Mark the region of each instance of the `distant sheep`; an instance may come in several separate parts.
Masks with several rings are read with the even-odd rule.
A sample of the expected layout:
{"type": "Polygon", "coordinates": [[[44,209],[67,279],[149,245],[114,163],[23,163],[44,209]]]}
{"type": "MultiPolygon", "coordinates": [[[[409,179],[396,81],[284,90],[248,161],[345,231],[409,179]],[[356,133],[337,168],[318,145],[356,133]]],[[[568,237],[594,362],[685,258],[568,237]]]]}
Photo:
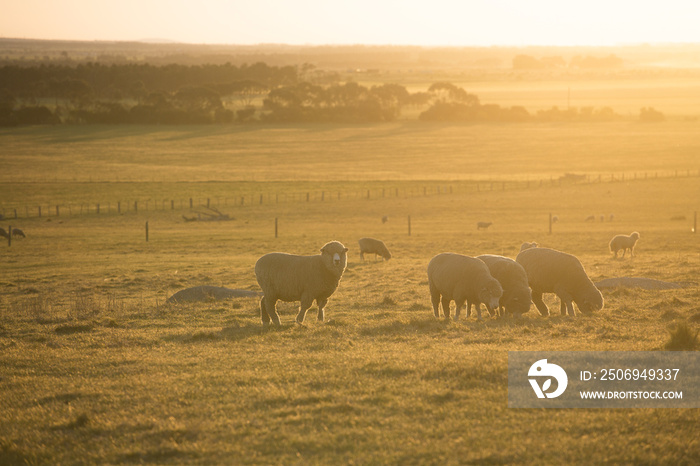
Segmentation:
{"type": "Polygon", "coordinates": [[[388,249],[382,241],[372,238],[361,238],[358,242],[360,249],[360,256],[361,260],[364,260],[364,254],[375,254],[375,260],[377,256],[381,256],[385,260],[389,260],[392,256],[388,249]]]}
{"type": "Polygon", "coordinates": [[[632,232],[629,236],[625,235],[617,235],[610,241],[609,246],[611,252],[614,253],[614,257],[617,258],[619,250],[623,251],[622,257],[624,258],[627,249],[629,249],[632,257],[634,257],[634,248],[636,243],[640,236],[638,232],[632,232]]]}
{"type": "Polygon", "coordinates": [[[4,230],[5,229],[0,227],[0,237],[9,238],[8,232],[4,230]]]}
{"type": "Polygon", "coordinates": [[[503,314],[503,310],[509,314],[517,316],[521,315],[529,311],[532,302],[531,297],[531,291],[528,282],[528,277],[524,268],[514,260],[503,256],[495,255],[481,255],[476,258],[483,261],[487,265],[492,276],[498,280],[503,289],[503,294],[500,299],[499,304],[499,314],[503,314]]]}
{"type": "Polygon", "coordinates": [[[553,215],[555,216],[552,216],[552,223],[557,223],[559,221],[559,217],[557,215],[553,215]]]}
{"type": "Polygon", "coordinates": [[[12,231],[12,235],[13,237],[17,237],[26,238],[26,237],[25,233],[21,230],[17,228],[13,228],[12,231]]]}
{"type": "Polygon", "coordinates": [[[382,218],[382,222],[383,224],[387,223],[388,219],[388,216],[383,216],[382,218]]]}
{"type": "Polygon", "coordinates": [[[521,251],[528,249],[538,247],[538,243],[534,242],[525,242],[521,245],[520,250],[521,251]]]}
{"type": "Polygon", "coordinates": [[[490,314],[493,315],[503,293],[501,285],[490,273],[488,268],[484,262],[476,258],[452,253],[442,253],[432,258],[427,269],[431,300],[435,317],[439,318],[439,306],[441,302],[446,321],[450,318],[450,302],[454,300],[456,305],[455,321],[459,319],[461,309],[466,304],[468,317],[473,303],[476,307],[479,319],[481,319],[481,303],[485,304],[490,314]]]}
{"type": "Polygon", "coordinates": [[[317,317],[319,321],[324,321],[324,308],[329,298],[337,288],[347,264],[347,248],[337,241],[332,241],[323,246],[319,255],[307,256],[302,256],[283,253],[268,253],[261,257],[255,264],[255,272],[257,280],[263,292],[263,296],[260,302],[261,316],[263,327],[269,325],[271,320],[275,325],[280,326],[280,318],[276,311],[276,304],[278,300],[289,302],[300,301],[300,309],[296,319],[299,324],[303,323],[307,311],[316,299],[318,310],[317,317]]]}
{"type": "Polygon", "coordinates": [[[573,255],[547,248],[531,248],[519,253],[516,260],[527,272],[529,284],[532,290],[532,299],[541,315],[549,315],[549,311],[542,299],[542,293],[554,293],[561,299],[561,314],[574,315],[574,308],[572,302],[575,302],[582,313],[587,314],[603,308],[603,297],[588,276],[579,260],[573,255]]]}
{"type": "Polygon", "coordinates": [[[593,215],[589,216],[584,220],[587,222],[594,222],[595,220],[595,216],[593,215]]]}
{"type": "Polygon", "coordinates": [[[477,222],[477,230],[486,229],[488,229],[492,224],[492,222],[477,222]]]}

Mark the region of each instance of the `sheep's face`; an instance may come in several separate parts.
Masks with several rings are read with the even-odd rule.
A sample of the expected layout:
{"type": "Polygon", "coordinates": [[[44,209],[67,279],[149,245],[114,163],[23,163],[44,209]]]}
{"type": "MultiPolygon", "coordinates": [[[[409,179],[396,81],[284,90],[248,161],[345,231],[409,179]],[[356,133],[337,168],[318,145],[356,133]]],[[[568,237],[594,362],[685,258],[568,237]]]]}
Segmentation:
{"type": "Polygon", "coordinates": [[[630,236],[631,239],[635,241],[639,239],[640,236],[638,232],[633,232],[630,236]]]}
{"type": "Polygon", "coordinates": [[[531,297],[531,292],[529,288],[512,292],[504,292],[502,302],[504,307],[509,315],[510,313],[521,315],[529,311],[532,302],[531,297]]]}
{"type": "Polygon", "coordinates": [[[479,300],[485,304],[490,312],[494,309],[498,309],[500,299],[503,293],[503,289],[498,281],[493,279],[486,282],[479,292],[479,300]]]}
{"type": "Polygon", "coordinates": [[[347,256],[348,248],[344,247],[340,242],[335,241],[325,244],[321,250],[321,254],[326,268],[339,278],[346,268],[347,262],[347,256]]]}
{"type": "Polygon", "coordinates": [[[604,305],[604,300],[602,295],[597,288],[593,287],[584,294],[582,298],[575,301],[580,311],[584,314],[590,314],[595,311],[601,310],[604,305]]]}
{"type": "Polygon", "coordinates": [[[388,259],[389,261],[392,257],[391,253],[387,250],[385,250],[383,254],[383,258],[388,261],[388,259]]]}

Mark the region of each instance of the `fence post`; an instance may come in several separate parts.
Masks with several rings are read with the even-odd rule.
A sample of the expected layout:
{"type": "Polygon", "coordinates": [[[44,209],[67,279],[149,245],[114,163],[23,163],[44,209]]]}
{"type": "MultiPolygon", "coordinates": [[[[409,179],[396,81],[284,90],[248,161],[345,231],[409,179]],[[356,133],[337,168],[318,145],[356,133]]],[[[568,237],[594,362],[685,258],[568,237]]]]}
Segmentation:
{"type": "Polygon", "coordinates": [[[279,218],[275,217],[275,238],[278,238],[278,219],[279,218]]]}
{"type": "Polygon", "coordinates": [[[145,226],[145,234],[146,242],[150,241],[149,240],[149,225],[148,221],[146,221],[145,226]]]}
{"type": "Polygon", "coordinates": [[[138,212],[138,201],[134,201],[134,211],[137,212],[138,212]]]}
{"type": "Polygon", "coordinates": [[[12,229],[12,226],[10,225],[9,224],[8,233],[8,247],[11,247],[12,229]]]}
{"type": "Polygon", "coordinates": [[[38,217],[41,218],[42,216],[41,207],[39,204],[38,209],[38,217]]]}
{"type": "Polygon", "coordinates": [[[56,205],[56,215],[57,217],[60,216],[59,209],[59,205],[56,205]]]}
{"type": "Polygon", "coordinates": [[[171,210],[175,210],[175,204],[174,200],[171,200],[171,210]]]}

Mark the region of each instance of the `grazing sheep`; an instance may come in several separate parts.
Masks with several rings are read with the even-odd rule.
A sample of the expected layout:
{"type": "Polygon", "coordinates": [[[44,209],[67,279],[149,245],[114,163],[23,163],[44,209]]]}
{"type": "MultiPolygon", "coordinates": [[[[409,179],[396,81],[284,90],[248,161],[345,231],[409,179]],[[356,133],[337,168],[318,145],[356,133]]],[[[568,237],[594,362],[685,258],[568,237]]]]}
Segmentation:
{"type": "Polygon", "coordinates": [[[8,232],[3,229],[5,228],[0,228],[0,237],[9,238],[8,232]]]}
{"type": "Polygon", "coordinates": [[[532,290],[532,299],[541,315],[549,315],[549,311],[542,299],[542,293],[554,293],[561,299],[561,314],[574,315],[574,308],[572,302],[576,303],[580,311],[584,314],[588,314],[595,310],[603,309],[603,297],[588,276],[579,260],[574,256],[563,252],[547,248],[531,248],[519,253],[515,260],[527,271],[529,285],[532,290]]]}
{"type": "Polygon", "coordinates": [[[520,250],[521,251],[528,249],[538,247],[538,243],[534,242],[525,242],[521,245],[520,250]]]}
{"type": "Polygon", "coordinates": [[[611,213],[609,216],[609,221],[613,221],[615,219],[615,215],[611,213]]]}
{"type": "Polygon", "coordinates": [[[605,217],[604,215],[600,215],[600,222],[604,222],[605,218],[605,217]]]}
{"type": "Polygon", "coordinates": [[[595,220],[595,216],[593,215],[589,216],[584,220],[587,222],[594,222],[595,220]]]}
{"type": "Polygon", "coordinates": [[[383,242],[379,240],[372,238],[362,238],[358,241],[360,248],[360,257],[364,262],[364,254],[375,254],[375,261],[377,256],[381,256],[385,260],[389,260],[392,256],[383,242]]]}
{"type": "Polygon", "coordinates": [[[263,296],[260,302],[262,325],[268,326],[271,320],[275,325],[280,326],[280,318],[276,311],[276,304],[278,300],[289,302],[300,301],[300,309],[296,319],[299,324],[303,323],[307,311],[316,299],[318,310],[317,317],[319,321],[324,321],[324,308],[329,298],[337,288],[347,264],[347,248],[337,241],[332,241],[323,246],[319,255],[307,256],[302,256],[283,253],[267,253],[256,262],[255,269],[256,278],[263,292],[263,296]]]}
{"type": "Polygon", "coordinates": [[[632,232],[629,236],[625,235],[617,235],[610,241],[609,246],[611,252],[614,253],[614,257],[617,258],[619,249],[623,251],[622,257],[624,258],[627,249],[629,249],[632,257],[634,257],[634,248],[636,243],[640,236],[638,232],[632,232]]]}
{"type": "Polygon", "coordinates": [[[450,302],[454,299],[456,306],[455,320],[459,319],[461,310],[466,301],[468,317],[473,303],[476,307],[479,319],[481,319],[481,303],[485,303],[490,315],[494,315],[495,310],[499,305],[499,300],[503,293],[501,285],[490,273],[488,268],[484,262],[476,258],[452,253],[441,253],[432,258],[427,269],[431,299],[435,317],[439,319],[439,305],[442,301],[443,312],[446,320],[450,319],[450,302]]]}
{"type": "Polygon", "coordinates": [[[531,297],[531,291],[529,287],[527,274],[523,267],[514,260],[503,256],[495,255],[481,255],[476,257],[483,261],[487,265],[492,276],[498,280],[503,289],[503,294],[500,299],[499,304],[499,314],[503,315],[503,309],[508,314],[519,316],[529,311],[532,302],[531,297]]]}
{"type": "Polygon", "coordinates": [[[477,230],[486,229],[488,229],[492,224],[492,222],[477,222],[477,230]]]}
{"type": "Polygon", "coordinates": [[[26,238],[26,237],[25,233],[21,230],[17,228],[13,228],[12,231],[12,235],[13,237],[17,237],[26,238]]]}
{"type": "Polygon", "coordinates": [[[388,216],[383,216],[382,218],[382,222],[383,224],[387,223],[388,219],[388,216]]]}
{"type": "Polygon", "coordinates": [[[557,223],[559,221],[559,217],[555,215],[553,216],[552,217],[552,223],[557,223]]]}

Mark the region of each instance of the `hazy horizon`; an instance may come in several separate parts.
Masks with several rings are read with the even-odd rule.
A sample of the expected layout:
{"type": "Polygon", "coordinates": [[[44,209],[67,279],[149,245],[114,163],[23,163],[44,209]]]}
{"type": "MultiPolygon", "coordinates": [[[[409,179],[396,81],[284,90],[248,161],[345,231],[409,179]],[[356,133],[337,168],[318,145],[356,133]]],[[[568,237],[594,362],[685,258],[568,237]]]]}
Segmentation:
{"type": "Polygon", "coordinates": [[[262,0],[253,4],[218,0],[203,0],[199,2],[156,0],[125,0],[119,3],[97,0],[67,0],[59,3],[47,0],[28,0],[21,2],[2,0],[3,12],[0,22],[0,38],[12,39],[61,40],[65,41],[154,42],[221,45],[263,45],[270,44],[306,46],[343,45],[452,47],[525,46],[612,46],[646,44],[685,44],[700,43],[700,31],[694,23],[700,15],[700,3],[676,0],[669,0],[661,5],[646,5],[628,1],[609,2],[598,0],[573,5],[553,0],[472,2],[457,4],[443,0],[408,5],[394,1],[325,2],[320,0],[300,0],[293,3],[277,0],[262,0]]]}

